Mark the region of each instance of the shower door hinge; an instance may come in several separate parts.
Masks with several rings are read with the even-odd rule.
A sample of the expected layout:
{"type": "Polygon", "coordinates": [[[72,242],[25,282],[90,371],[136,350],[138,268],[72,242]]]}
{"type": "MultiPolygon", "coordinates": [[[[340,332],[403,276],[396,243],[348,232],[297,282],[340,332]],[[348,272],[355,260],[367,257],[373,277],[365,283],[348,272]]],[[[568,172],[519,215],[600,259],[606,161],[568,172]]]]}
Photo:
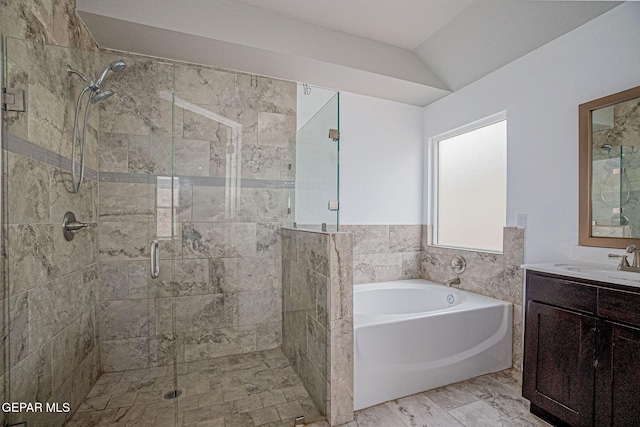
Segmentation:
{"type": "Polygon", "coordinates": [[[3,87],[1,97],[2,109],[6,111],[10,111],[25,112],[25,93],[24,89],[10,88],[3,87]]]}
{"type": "Polygon", "coordinates": [[[333,211],[338,211],[339,209],[339,201],[334,200],[330,200],[328,203],[328,210],[333,211]]]}
{"type": "Polygon", "coordinates": [[[617,169],[613,169],[612,174],[614,175],[618,175],[626,173],[626,172],[625,168],[615,168],[617,169]]]}
{"type": "Polygon", "coordinates": [[[335,142],[339,140],[340,136],[339,130],[337,129],[330,129],[329,132],[329,138],[333,140],[335,142]]]}

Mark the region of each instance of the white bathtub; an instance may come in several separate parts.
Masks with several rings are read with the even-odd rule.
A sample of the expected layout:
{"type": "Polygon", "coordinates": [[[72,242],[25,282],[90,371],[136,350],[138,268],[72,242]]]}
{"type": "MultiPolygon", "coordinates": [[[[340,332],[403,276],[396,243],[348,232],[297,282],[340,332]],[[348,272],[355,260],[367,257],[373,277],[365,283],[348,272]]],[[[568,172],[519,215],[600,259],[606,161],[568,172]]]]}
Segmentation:
{"type": "Polygon", "coordinates": [[[512,304],[506,302],[419,279],[357,285],[354,286],[354,363],[355,371],[354,406],[357,410],[387,401],[511,367],[512,363],[512,304]]]}

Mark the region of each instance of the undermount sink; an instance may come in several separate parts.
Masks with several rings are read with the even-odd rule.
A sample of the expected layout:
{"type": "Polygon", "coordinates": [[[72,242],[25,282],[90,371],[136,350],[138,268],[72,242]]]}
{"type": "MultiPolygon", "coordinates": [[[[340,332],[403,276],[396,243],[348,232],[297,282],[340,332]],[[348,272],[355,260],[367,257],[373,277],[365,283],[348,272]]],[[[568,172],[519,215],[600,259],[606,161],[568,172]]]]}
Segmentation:
{"type": "Polygon", "coordinates": [[[553,264],[554,267],[563,270],[591,275],[595,278],[605,278],[625,280],[637,282],[640,282],[640,272],[623,271],[617,270],[617,268],[613,266],[596,264],[564,263],[553,264]]]}
{"type": "Polygon", "coordinates": [[[611,265],[591,263],[576,261],[567,261],[563,262],[534,264],[526,264],[521,267],[527,270],[531,270],[543,272],[570,277],[580,278],[590,280],[609,283],[615,283],[628,286],[640,287],[640,272],[617,270],[616,265],[611,265]]]}
{"type": "Polygon", "coordinates": [[[571,271],[589,273],[599,273],[606,274],[619,271],[614,267],[602,265],[593,265],[571,264],[567,264],[561,263],[559,264],[555,264],[556,267],[564,269],[571,271]]]}

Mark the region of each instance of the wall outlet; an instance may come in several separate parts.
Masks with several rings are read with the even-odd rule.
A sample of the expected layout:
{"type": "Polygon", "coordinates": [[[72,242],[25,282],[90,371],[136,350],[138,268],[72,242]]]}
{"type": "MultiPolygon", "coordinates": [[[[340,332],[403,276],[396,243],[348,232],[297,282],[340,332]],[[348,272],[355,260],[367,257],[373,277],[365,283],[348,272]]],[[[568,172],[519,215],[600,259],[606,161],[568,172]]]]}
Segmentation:
{"type": "Polygon", "coordinates": [[[517,228],[521,229],[525,229],[526,227],[527,215],[525,214],[517,214],[517,228]]]}

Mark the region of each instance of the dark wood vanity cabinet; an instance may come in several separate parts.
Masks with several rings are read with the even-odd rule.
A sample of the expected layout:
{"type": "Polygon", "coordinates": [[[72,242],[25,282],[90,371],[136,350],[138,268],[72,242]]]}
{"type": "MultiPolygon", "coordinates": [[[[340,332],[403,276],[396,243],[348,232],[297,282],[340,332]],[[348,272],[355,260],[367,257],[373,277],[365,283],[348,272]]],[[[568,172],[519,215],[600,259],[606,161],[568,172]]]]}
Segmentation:
{"type": "Polygon", "coordinates": [[[523,380],[523,396],[531,401],[531,412],[556,425],[585,426],[640,426],[640,289],[570,278],[527,270],[523,380]]]}

